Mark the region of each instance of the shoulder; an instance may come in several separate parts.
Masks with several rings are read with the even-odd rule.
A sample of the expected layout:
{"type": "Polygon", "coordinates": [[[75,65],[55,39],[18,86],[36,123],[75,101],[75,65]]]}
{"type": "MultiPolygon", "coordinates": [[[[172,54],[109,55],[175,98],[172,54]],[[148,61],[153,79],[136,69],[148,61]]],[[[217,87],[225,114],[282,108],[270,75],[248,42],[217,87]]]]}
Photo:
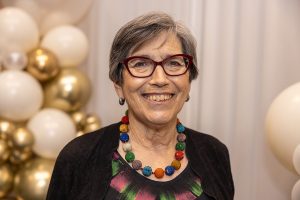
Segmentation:
{"type": "Polygon", "coordinates": [[[78,160],[78,158],[84,159],[85,157],[89,157],[95,150],[97,148],[101,148],[101,145],[106,141],[111,141],[111,139],[114,135],[118,129],[119,123],[115,123],[90,133],[88,133],[73,139],[67,144],[65,146],[61,151],[58,157],[58,160],[67,160],[71,161],[78,160]]]}
{"type": "Polygon", "coordinates": [[[186,130],[186,134],[189,142],[193,144],[198,148],[196,149],[202,149],[218,151],[227,153],[228,151],[226,145],[220,141],[220,140],[213,136],[205,133],[200,132],[187,128],[186,130]]]}

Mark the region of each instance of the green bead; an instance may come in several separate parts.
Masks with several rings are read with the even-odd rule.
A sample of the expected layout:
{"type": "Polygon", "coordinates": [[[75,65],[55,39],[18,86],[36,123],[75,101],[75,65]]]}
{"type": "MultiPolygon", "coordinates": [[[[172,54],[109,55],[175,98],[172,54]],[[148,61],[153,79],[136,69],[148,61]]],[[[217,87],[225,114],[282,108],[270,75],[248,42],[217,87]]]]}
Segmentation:
{"type": "Polygon", "coordinates": [[[125,156],[126,161],[130,163],[134,161],[135,157],[134,153],[130,151],[128,151],[125,156]]]}
{"type": "Polygon", "coordinates": [[[125,115],[128,116],[128,108],[125,112],[125,115]]]}
{"type": "Polygon", "coordinates": [[[185,149],[185,145],[186,146],[184,142],[179,142],[176,144],[176,148],[175,146],[176,150],[184,151],[183,150],[185,149]]]}

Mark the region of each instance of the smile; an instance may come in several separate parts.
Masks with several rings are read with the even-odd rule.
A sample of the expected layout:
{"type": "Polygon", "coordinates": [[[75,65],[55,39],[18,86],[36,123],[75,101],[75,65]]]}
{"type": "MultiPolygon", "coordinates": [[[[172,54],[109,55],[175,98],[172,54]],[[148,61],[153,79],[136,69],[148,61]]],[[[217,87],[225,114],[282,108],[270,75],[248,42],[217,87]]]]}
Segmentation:
{"type": "Polygon", "coordinates": [[[172,98],[173,96],[173,94],[144,94],[143,96],[147,99],[151,101],[161,102],[166,101],[172,98]]]}

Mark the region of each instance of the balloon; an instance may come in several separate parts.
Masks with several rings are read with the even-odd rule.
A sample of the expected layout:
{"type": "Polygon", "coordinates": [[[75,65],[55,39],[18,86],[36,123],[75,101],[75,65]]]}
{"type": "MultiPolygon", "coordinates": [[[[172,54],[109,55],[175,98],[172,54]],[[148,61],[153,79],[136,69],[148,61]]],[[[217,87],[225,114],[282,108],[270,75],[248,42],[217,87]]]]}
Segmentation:
{"type": "MultiPolygon", "coordinates": [[[[3,55],[4,57],[3,53],[4,55],[4,51],[3,48],[2,50],[0,46],[0,73],[2,71],[4,67],[3,66],[3,55]]],[[[0,38],[0,40],[1,40],[1,39],[0,38]]],[[[1,42],[0,41],[0,43],[1,43],[1,42]]]]}
{"type": "Polygon", "coordinates": [[[32,146],[34,142],[34,137],[32,133],[26,128],[25,127],[21,127],[17,129],[16,129],[11,136],[10,140],[12,144],[13,148],[23,149],[27,148],[31,149],[32,146]]]}
{"type": "Polygon", "coordinates": [[[6,70],[0,74],[0,116],[9,119],[13,121],[23,121],[27,119],[37,112],[40,108],[43,102],[43,92],[40,84],[29,74],[25,72],[17,70],[6,70]]]}
{"type": "Polygon", "coordinates": [[[72,112],[71,117],[76,126],[76,130],[83,130],[86,124],[86,117],[87,117],[85,113],[81,111],[78,111],[73,113],[72,112]]]}
{"type": "Polygon", "coordinates": [[[10,154],[10,150],[8,145],[6,141],[1,139],[0,140],[0,165],[1,165],[9,158],[10,154]]]}
{"type": "Polygon", "coordinates": [[[34,48],[38,45],[39,39],[39,33],[37,25],[30,15],[20,9],[11,7],[7,7],[0,10],[0,48],[6,49],[7,47],[12,45],[16,45],[21,48],[25,52],[27,52],[34,48]]]}
{"type": "Polygon", "coordinates": [[[101,123],[99,118],[95,115],[89,114],[87,117],[86,121],[86,125],[84,129],[84,132],[87,133],[92,132],[100,128],[101,127],[101,123]]]}
{"type": "Polygon", "coordinates": [[[46,199],[46,196],[49,185],[50,180],[54,165],[54,161],[52,160],[40,158],[36,158],[26,163],[17,173],[15,177],[15,190],[18,195],[25,200],[42,200],[46,199]]]}
{"type": "Polygon", "coordinates": [[[78,0],[63,0],[65,1],[57,0],[50,0],[52,1],[46,0],[2,0],[4,5],[9,6],[13,6],[18,7],[23,9],[32,15],[39,25],[42,34],[44,34],[55,27],[62,25],[71,24],[78,23],[91,7],[93,0],[84,0],[86,1],[78,0]]]}
{"type": "Polygon", "coordinates": [[[294,151],[293,156],[293,165],[297,173],[300,175],[300,144],[298,144],[294,151]]]}
{"type": "Polygon", "coordinates": [[[42,157],[55,159],[63,147],[71,140],[75,137],[76,131],[75,126],[71,119],[67,114],[60,110],[51,108],[47,108],[42,110],[32,117],[27,124],[27,128],[33,133],[35,140],[33,147],[34,152],[42,157]]]}
{"type": "Polygon", "coordinates": [[[58,59],[60,67],[75,67],[82,63],[86,57],[88,52],[88,41],[86,36],[81,30],[73,26],[67,25],[65,26],[60,26],[49,31],[44,37],[41,43],[41,46],[48,49],[54,53],[58,59]]]}
{"type": "Polygon", "coordinates": [[[14,179],[12,170],[11,170],[9,165],[7,164],[4,164],[0,165],[0,198],[4,197],[5,196],[9,193],[12,188],[13,184],[13,179],[14,179]]]}
{"type": "MultiPolygon", "coordinates": [[[[8,121],[4,120],[0,120],[0,139],[5,139],[5,140],[9,138],[13,133],[15,130],[15,125],[12,123],[8,121]]],[[[1,102],[1,98],[0,100],[1,102]]]]}
{"type": "Polygon", "coordinates": [[[18,165],[24,163],[24,162],[29,160],[33,155],[33,153],[31,149],[27,148],[28,149],[13,149],[9,158],[9,161],[13,164],[18,165]]]}
{"type": "Polygon", "coordinates": [[[269,143],[273,152],[280,162],[290,170],[295,172],[292,160],[293,158],[293,153],[297,145],[300,144],[300,125],[299,121],[300,117],[300,82],[289,87],[279,94],[272,103],[268,111],[266,118],[266,132],[269,143]]]}
{"type": "Polygon", "coordinates": [[[44,89],[45,99],[45,107],[51,107],[60,109],[67,112],[74,111],[79,109],[86,104],[90,96],[91,92],[91,85],[89,79],[81,72],[75,68],[64,68],[55,78],[46,84],[44,89]]]}
{"type": "Polygon", "coordinates": [[[291,195],[291,200],[299,200],[300,198],[300,181],[299,179],[293,187],[291,195]]]}
{"type": "Polygon", "coordinates": [[[53,53],[46,49],[39,48],[34,50],[29,53],[29,60],[27,68],[26,68],[29,73],[33,76],[40,81],[46,81],[54,77],[59,73],[60,69],[58,65],[58,62],[56,58],[53,53]]]}
{"type": "Polygon", "coordinates": [[[8,50],[5,55],[4,53],[3,60],[3,66],[7,69],[11,69],[20,70],[24,69],[27,64],[28,58],[27,60],[27,55],[22,51],[14,49],[12,50],[8,50]]]}

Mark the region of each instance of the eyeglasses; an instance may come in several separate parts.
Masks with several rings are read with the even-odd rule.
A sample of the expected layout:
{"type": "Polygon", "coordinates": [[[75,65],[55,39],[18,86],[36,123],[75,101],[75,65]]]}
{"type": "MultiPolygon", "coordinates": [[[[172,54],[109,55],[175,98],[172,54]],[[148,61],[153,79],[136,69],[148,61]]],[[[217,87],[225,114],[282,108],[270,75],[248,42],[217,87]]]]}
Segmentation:
{"type": "Polygon", "coordinates": [[[137,56],[129,57],[122,62],[125,66],[128,71],[133,77],[142,78],[150,77],[153,73],[158,65],[162,66],[163,69],[165,73],[166,74],[170,76],[178,76],[182,75],[186,73],[193,62],[193,57],[189,55],[185,54],[178,54],[167,57],[163,60],[159,62],[157,62],[149,58],[141,56],[137,56]]]}

